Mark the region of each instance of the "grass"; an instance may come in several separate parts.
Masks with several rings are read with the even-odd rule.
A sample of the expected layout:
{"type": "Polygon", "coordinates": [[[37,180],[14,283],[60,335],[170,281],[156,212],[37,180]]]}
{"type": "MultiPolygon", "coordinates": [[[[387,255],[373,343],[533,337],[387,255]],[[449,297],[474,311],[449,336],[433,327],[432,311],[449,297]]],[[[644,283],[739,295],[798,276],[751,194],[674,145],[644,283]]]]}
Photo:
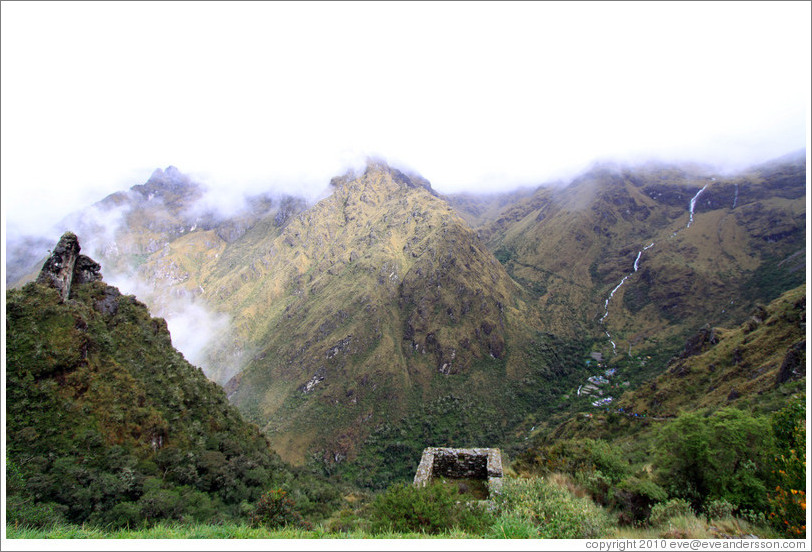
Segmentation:
{"type": "Polygon", "coordinates": [[[7,525],[6,535],[8,539],[415,539],[419,538],[446,539],[480,538],[460,531],[454,530],[436,535],[430,535],[422,533],[401,533],[393,532],[373,533],[360,530],[345,532],[331,532],[320,526],[312,530],[292,529],[269,529],[241,524],[208,525],[204,524],[160,523],[150,528],[109,530],[87,526],[67,525],[60,525],[49,528],[30,528],[7,525]]]}
{"type": "MultiPolygon", "coordinates": [[[[6,534],[7,539],[344,539],[420,539],[539,538],[539,531],[519,517],[503,516],[494,525],[490,533],[483,535],[472,535],[459,530],[452,530],[438,534],[386,532],[376,533],[360,530],[345,532],[332,532],[320,525],[311,530],[293,529],[269,529],[234,523],[227,523],[218,525],[169,523],[161,523],[149,528],[111,530],[89,526],[59,525],[49,528],[32,528],[7,525],[6,534]]],[[[668,538],[692,539],[737,538],[753,535],[763,538],[783,538],[769,527],[755,524],[733,517],[709,521],[694,515],[674,517],[656,526],[624,527],[610,527],[602,538],[631,539],[668,538]]]]}
{"type": "Polygon", "coordinates": [[[750,535],[754,535],[760,538],[771,539],[784,538],[768,526],[750,523],[744,520],[730,516],[720,519],[706,520],[705,518],[694,515],[681,515],[669,519],[660,524],[652,526],[633,527],[629,526],[617,527],[606,535],[608,538],[627,539],[658,539],[662,538],[679,539],[715,539],[743,538],[750,535]]]}

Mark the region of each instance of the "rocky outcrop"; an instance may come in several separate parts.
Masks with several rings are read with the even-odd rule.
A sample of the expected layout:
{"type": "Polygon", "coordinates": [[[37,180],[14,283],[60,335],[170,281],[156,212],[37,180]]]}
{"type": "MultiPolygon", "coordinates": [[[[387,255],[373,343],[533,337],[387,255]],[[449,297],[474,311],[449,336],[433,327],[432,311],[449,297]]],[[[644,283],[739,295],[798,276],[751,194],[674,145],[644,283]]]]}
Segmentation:
{"type": "Polygon", "coordinates": [[[776,379],[776,386],[792,380],[800,379],[806,375],[806,364],[805,360],[806,340],[802,340],[792,345],[787,351],[784,357],[776,379]]]}
{"type": "Polygon", "coordinates": [[[77,236],[71,232],[66,232],[60,239],[50,256],[44,264],[36,281],[40,284],[48,285],[57,289],[63,302],[70,298],[72,284],[88,283],[101,280],[102,278],[100,265],[88,257],[80,254],[81,249],[77,236]]]}
{"type": "Polygon", "coordinates": [[[715,329],[708,324],[706,325],[686,341],[685,347],[679,356],[680,360],[690,357],[698,355],[706,351],[710,346],[718,343],[718,338],[715,329]]]}

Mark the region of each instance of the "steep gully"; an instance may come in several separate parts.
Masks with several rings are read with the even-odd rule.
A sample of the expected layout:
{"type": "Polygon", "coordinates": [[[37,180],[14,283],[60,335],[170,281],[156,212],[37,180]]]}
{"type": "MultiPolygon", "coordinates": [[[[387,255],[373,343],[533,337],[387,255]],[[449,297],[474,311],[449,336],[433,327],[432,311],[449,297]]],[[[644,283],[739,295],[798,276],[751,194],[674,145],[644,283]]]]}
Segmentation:
{"type": "MultiPolygon", "coordinates": [[[[641,257],[643,252],[656,245],[652,242],[639,251],[633,265],[633,271],[623,277],[619,283],[613,288],[605,302],[604,314],[599,321],[604,328],[604,332],[612,346],[613,354],[616,354],[616,344],[611,335],[606,327],[605,321],[609,313],[609,305],[611,300],[615,294],[627,280],[631,275],[638,271],[641,257]]],[[[707,188],[710,184],[709,182],[695,194],[690,201],[689,206],[689,220],[686,226],[673,233],[671,237],[675,237],[679,231],[689,228],[693,222],[696,203],[699,197],[707,188]]],[[[733,206],[735,209],[738,193],[738,187],[733,206]]],[[[631,356],[631,345],[629,351],[629,356],[631,356]]]]}

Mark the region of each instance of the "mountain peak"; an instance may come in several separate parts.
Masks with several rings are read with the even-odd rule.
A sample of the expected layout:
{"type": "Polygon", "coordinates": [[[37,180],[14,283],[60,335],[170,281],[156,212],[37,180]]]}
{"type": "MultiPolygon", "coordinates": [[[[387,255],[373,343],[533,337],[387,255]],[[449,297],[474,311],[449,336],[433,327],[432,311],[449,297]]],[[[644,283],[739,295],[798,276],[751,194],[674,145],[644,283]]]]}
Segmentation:
{"type": "Polygon", "coordinates": [[[132,191],[137,193],[149,201],[156,197],[168,204],[175,204],[184,198],[197,197],[201,192],[200,186],[174,166],[171,165],[164,169],[158,168],[154,170],[147,182],[130,187],[132,191]]]}
{"type": "Polygon", "coordinates": [[[342,176],[335,177],[330,181],[331,186],[337,189],[349,184],[360,181],[377,182],[393,185],[399,188],[411,188],[416,189],[423,188],[435,196],[439,196],[432,188],[430,182],[419,174],[400,170],[389,165],[385,159],[377,157],[368,157],[366,161],[366,167],[360,175],[351,169],[342,176]]]}
{"type": "Polygon", "coordinates": [[[156,168],[153,172],[148,182],[154,181],[157,182],[174,182],[188,180],[188,177],[181,172],[177,167],[170,165],[166,169],[156,168]]]}

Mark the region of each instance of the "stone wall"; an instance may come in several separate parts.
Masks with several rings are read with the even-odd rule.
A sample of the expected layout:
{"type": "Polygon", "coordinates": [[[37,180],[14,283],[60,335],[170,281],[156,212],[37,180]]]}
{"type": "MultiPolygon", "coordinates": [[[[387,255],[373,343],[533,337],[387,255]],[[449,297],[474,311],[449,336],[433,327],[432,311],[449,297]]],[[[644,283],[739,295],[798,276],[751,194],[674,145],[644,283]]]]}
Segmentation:
{"type": "Polygon", "coordinates": [[[498,493],[501,489],[503,473],[500,450],[496,448],[450,448],[431,447],[424,449],[423,454],[414,479],[414,486],[426,486],[434,477],[443,477],[451,479],[480,479],[488,481],[488,488],[491,495],[498,493]]]}

